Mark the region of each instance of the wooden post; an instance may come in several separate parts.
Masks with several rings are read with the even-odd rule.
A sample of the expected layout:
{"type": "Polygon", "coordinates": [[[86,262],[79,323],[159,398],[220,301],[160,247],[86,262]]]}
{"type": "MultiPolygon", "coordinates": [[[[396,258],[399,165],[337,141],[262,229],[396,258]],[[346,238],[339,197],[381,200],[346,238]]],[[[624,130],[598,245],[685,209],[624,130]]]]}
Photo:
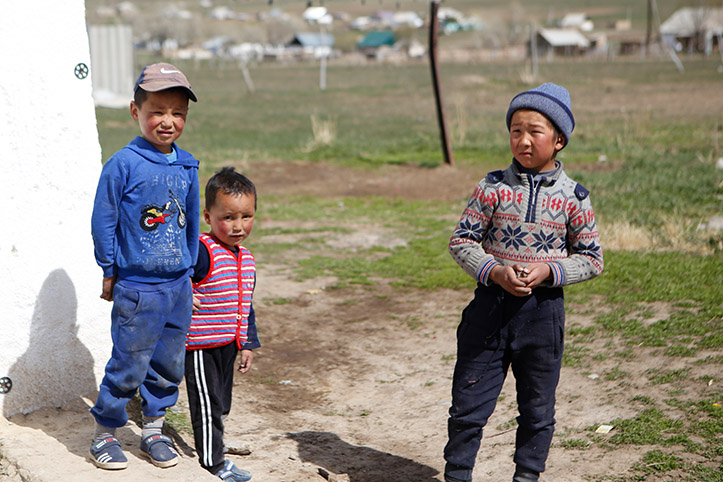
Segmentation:
{"type": "Polygon", "coordinates": [[[454,164],[444,111],[443,99],[439,77],[439,70],[437,56],[437,42],[439,26],[437,15],[439,4],[438,0],[431,1],[429,44],[429,53],[432,77],[432,81],[435,95],[437,115],[440,132],[442,146],[445,162],[451,166],[455,165],[454,164]]]}

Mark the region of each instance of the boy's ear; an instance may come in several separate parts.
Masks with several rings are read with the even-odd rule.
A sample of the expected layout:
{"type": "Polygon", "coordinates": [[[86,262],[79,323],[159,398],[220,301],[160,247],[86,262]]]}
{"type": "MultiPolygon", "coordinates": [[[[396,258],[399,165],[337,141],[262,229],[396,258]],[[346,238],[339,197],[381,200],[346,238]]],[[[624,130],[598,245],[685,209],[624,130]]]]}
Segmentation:
{"type": "Polygon", "coordinates": [[[205,223],[210,226],[211,225],[210,218],[210,214],[209,212],[205,207],[203,212],[204,218],[205,223]]]}
{"type": "Polygon", "coordinates": [[[563,135],[562,134],[558,134],[555,144],[555,150],[558,151],[562,149],[565,145],[565,139],[563,135]]]}
{"type": "Polygon", "coordinates": [[[131,101],[130,104],[130,112],[131,116],[134,121],[138,121],[139,118],[138,113],[138,107],[135,101],[131,101]]]}

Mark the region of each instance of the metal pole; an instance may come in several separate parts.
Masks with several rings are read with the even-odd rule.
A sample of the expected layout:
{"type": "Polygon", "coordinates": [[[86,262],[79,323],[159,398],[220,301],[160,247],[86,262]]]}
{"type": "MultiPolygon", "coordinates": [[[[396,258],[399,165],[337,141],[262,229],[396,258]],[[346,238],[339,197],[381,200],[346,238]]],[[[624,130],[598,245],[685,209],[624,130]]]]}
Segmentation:
{"type": "Polygon", "coordinates": [[[255,88],[247,66],[246,60],[239,60],[239,66],[241,70],[245,84],[249,92],[253,94],[255,92],[255,88]]]}
{"type": "Polygon", "coordinates": [[[327,59],[326,55],[321,56],[320,67],[320,90],[325,90],[326,88],[326,69],[327,59]]]}
{"type": "MultiPolygon", "coordinates": [[[[327,58],[327,54],[325,53],[321,56],[320,63],[320,90],[326,90],[326,80],[327,58]]],[[[323,48],[326,47],[326,29],[320,25],[320,35],[323,48]]]]}
{"type": "Polygon", "coordinates": [[[437,57],[437,40],[439,27],[437,15],[439,4],[438,0],[431,1],[430,23],[429,44],[429,53],[432,77],[432,81],[435,95],[437,115],[440,132],[442,146],[445,162],[451,166],[455,165],[454,164],[444,111],[444,108],[438,70],[439,72],[437,57]]]}
{"type": "Polygon", "coordinates": [[[645,53],[647,56],[650,52],[650,47],[652,30],[653,14],[652,4],[652,0],[647,0],[647,22],[646,26],[645,49],[645,53]]]}
{"type": "Polygon", "coordinates": [[[533,22],[531,25],[530,48],[531,61],[532,65],[532,74],[533,82],[537,82],[538,72],[538,58],[537,39],[537,35],[536,24],[533,22]]]}

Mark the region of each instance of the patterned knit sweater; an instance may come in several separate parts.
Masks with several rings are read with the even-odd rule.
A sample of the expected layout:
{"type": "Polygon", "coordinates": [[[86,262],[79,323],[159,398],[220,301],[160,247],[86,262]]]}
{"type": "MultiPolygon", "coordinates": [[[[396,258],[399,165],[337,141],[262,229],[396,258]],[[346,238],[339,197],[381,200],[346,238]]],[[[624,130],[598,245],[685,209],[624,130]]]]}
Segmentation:
{"type": "Polygon", "coordinates": [[[193,313],[191,325],[187,336],[186,349],[202,349],[223,346],[236,340],[238,348],[242,348],[247,339],[248,329],[248,322],[255,283],[255,261],[252,254],[241,245],[237,256],[207,234],[202,234],[199,239],[208,249],[210,260],[210,267],[205,278],[193,285],[194,294],[201,301],[201,308],[193,313]]]}
{"type": "Polygon", "coordinates": [[[489,274],[496,265],[546,263],[550,265],[553,279],[542,286],[560,287],[594,278],[603,271],[603,256],[592,206],[586,189],[569,178],[565,173],[561,161],[556,161],[558,167],[547,176],[535,180],[533,174],[522,172],[518,163],[514,161],[506,170],[492,172],[479,182],[450,240],[449,249],[453,258],[470,276],[486,285],[490,285],[489,274]]]}

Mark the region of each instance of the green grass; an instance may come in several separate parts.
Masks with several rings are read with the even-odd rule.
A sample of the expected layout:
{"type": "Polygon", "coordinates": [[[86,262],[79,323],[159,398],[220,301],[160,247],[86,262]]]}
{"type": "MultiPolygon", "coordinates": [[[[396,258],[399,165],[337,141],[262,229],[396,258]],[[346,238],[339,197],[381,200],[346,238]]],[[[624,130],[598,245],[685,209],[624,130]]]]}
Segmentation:
{"type": "MultiPolygon", "coordinates": [[[[213,167],[241,160],[294,159],[373,165],[390,163],[439,164],[441,157],[429,70],[425,63],[399,67],[372,64],[360,66],[329,65],[328,88],[324,91],[318,90],[318,66],[306,64],[287,66],[260,64],[251,68],[258,89],[252,96],[244,90],[241,72],[229,65],[220,71],[203,62],[199,71],[192,63],[179,61],[179,66],[187,72],[199,97],[198,104],[192,103],[187,126],[180,143],[203,161],[204,173],[209,173],[213,167]],[[335,119],[338,137],[331,145],[316,149],[308,149],[313,140],[310,118],[312,114],[335,119]]],[[[651,81],[673,85],[686,81],[679,89],[695,83],[700,88],[716,89],[716,65],[712,59],[689,61],[686,76],[682,78],[667,60],[633,63],[577,62],[540,65],[540,80],[564,79],[575,100],[577,123],[573,145],[562,153],[571,164],[595,162],[601,153],[614,160],[631,153],[665,163],[672,145],[683,154],[687,148],[694,154],[710,144],[710,132],[721,113],[705,108],[703,113],[680,112],[674,117],[658,115],[655,110],[643,108],[626,110],[627,123],[621,126],[619,107],[599,112],[600,84],[611,83],[602,93],[613,96],[629,91],[639,92],[642,102],[655,102],[646,89],[651,81]],[[652,148],[642,140],[653,142],[652,148]]],[[[515,93],[528,87],[518,79],[519,65],[491,63],[472,65],[443,64],[442,70],[452,134],[464,129],[465,141],[454,145],[455,159],[464,166],[472,163],[493,166],[507,163],[508,153],[504,116],[509,100],[515,93]],[[455,121],[454,109],[457,104],[466,115],[462,125],[455,121]],[[485,80],[482,85],[468,82],[471,75],[485,80]]],[[[104,160],[138,132],[125,110],[97,109],[104,160]]]]}
{"type": "Polygon", "coordinates": [[[587,449],[591,447],[591,443],[587,440],[581,439],[564,439],[559,444],[564,448],[570,450],[583,450],[587,449]]]}
{"type": "Polygon", "coordinates": [[[665,441],[669,433],[682,428],[683,424],[681,421],[668,418],[663,412],[656,408],[648,408],[632,419],[619,419],[613,420],[610,424],[616,428],[616,433],[610,438],[609,443],[616,445],[632,444],[633,445],[646,445],[659,444],[665,441]]]}

